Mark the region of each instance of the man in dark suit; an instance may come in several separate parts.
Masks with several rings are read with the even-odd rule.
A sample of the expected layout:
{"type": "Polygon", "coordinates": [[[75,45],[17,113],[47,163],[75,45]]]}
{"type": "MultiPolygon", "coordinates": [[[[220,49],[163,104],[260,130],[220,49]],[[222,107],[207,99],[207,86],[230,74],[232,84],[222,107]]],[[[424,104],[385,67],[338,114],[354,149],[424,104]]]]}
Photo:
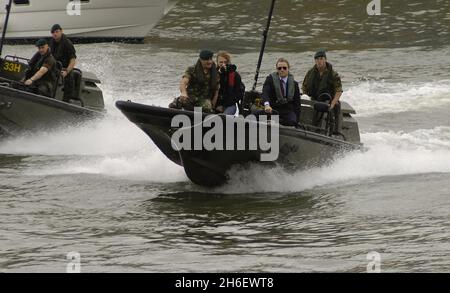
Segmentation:
{"type": "Polygon", "coordinates": [[[273,109],[279,113],[281,124],[290,126],[294,126],[298,124],[300,115],[300,92],[298,82],[294,80],[294,76],[289,73],[290,66],[288,60],[281,58],[277,60],[276,66],[277,71],[269,75],[264,82],[262,94],[262,100],[264,104],[264,110],[266,113],[271,114],[273,109]]]}

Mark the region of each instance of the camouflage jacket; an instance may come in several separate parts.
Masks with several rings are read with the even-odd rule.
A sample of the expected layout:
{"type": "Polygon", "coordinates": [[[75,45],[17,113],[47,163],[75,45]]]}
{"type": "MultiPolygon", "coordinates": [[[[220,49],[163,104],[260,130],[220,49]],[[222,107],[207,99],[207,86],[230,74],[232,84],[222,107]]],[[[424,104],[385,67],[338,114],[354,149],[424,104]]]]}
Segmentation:
{"type": "Polygon", "coordinates": [[[208,74],[204,74],[202,66],[199,59],[196,65],[189,67],[185,72],[183,76],[189,79],[189,82],[187,88],[187,93],[190,98],[196,103],[200,103],[204,100],[211,100],[215,93],[218,88],[219,78],[214,63],[208,74]]]}

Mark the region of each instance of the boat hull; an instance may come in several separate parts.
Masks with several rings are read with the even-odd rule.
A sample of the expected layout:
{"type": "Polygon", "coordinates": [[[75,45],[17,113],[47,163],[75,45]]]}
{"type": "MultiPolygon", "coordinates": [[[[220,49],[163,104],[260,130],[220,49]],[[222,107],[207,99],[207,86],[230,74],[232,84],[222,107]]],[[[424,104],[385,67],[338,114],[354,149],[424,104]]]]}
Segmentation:
{"type": "MultiPolygon", "coordinates": [[[[129,102],[118,101],[116,105],[128,119],[144,131],[167,157],[175,163],[183,167],[189,179],[194,183],[205,186],[216,186],[225,183],[229,177],[228,173],[233,166],[252,163],[258,163],[270,165],[277,164],[289,169],[302,169],[323,164],[343,153],[361,148],[360,143],[352,143],[299,128],[279,126],[279,149],[278,158],[274,161],[261,162],[261,155],[268,153],[259,148],[255,150],[248,147],[244,150],[206,150],[205,148],[198,150],[175,149],[172,145],[172,136],[177,128],[170,127],[172,119],[175,115],[182,114],[194,120],[194,112],[150,106],[129,102]]],[[[246,135],[244,143],[248,146],[250,138],[246,135]]],[[[225,119],[226,115],[215,115],[225,119]]]]}
{"type": "Polygon", "coordinates": [[[63,102],[59,100],[50,98],[19,90],[4,86],[0,86],[0,126],[2,134],[16,135],[54,129],[68,125],[74,125],[87,120],[99,118],[103,116],[103,112],[94,110],[63,102]]]}
{"type": "MultiPolygon", "coordinates": [[[[10,21],[6,35],[7,43],[26,43],[39,38],[51,36],[49,30],[54,23],[59,23],[63,28],[66,35],[78,42],[97,42],[113,40],[131,42],[142,42],[152,28],[156,25],[166,12],[167,0],[134,0],[130,1],[110,0],[81,1],[79,16],[73,9],[68,12],[66,8],[72,8],[67,1],[40,0],[37,6],[36,1],[31,0],[29,5],[12,5],[10,21]]],[[[2,25],[5,13],[0,13],[2,25]]]]}

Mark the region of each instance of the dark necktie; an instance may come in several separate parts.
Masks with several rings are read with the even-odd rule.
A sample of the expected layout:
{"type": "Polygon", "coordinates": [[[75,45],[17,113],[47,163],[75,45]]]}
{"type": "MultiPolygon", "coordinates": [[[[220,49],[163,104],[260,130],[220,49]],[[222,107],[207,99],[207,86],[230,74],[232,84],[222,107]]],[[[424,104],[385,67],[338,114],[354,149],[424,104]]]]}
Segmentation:
{"type": "Polygon", "coordinates": [[[285,85],[285,81],[281,79],[280,81],[280,85],[281,91],[283,97],[286,97],[285,85]]]}

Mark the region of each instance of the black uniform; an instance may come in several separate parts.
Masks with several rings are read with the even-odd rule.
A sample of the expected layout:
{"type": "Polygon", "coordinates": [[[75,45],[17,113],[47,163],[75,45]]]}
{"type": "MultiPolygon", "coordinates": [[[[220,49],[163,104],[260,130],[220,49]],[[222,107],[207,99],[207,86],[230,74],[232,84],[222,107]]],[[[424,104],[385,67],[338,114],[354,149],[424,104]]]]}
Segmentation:
{"type": "MultiPolygon", "coordinates": [[[[63,34],[61,40],[57,43],[53,38],[51,41],[50,46],[52,53],[56,60],[62,63],[63,70],[68,67],[71,59],[77,59],[76,51],[72,42],[63,34]]],[[[66,77],[64,83],[64,100],[69,102],[69,99],[76,99],[75,90],[75,78],[72,70],[66,77]]]]}
{"type": "Polygon", "coordinates": [[[58,78],[58,74],[56,67],[56,61],[49,50],[45,55],[41,55],[38,51],[29,62],[30,69],[26,74],[26,79],[29,79],[41,69],[41,67],[45,67],[48,69],[47,73],[42,76],[39,80],[34,81],[31,88],[34,93],[47,96],[52,98],[54,88],[58,78]]]}

